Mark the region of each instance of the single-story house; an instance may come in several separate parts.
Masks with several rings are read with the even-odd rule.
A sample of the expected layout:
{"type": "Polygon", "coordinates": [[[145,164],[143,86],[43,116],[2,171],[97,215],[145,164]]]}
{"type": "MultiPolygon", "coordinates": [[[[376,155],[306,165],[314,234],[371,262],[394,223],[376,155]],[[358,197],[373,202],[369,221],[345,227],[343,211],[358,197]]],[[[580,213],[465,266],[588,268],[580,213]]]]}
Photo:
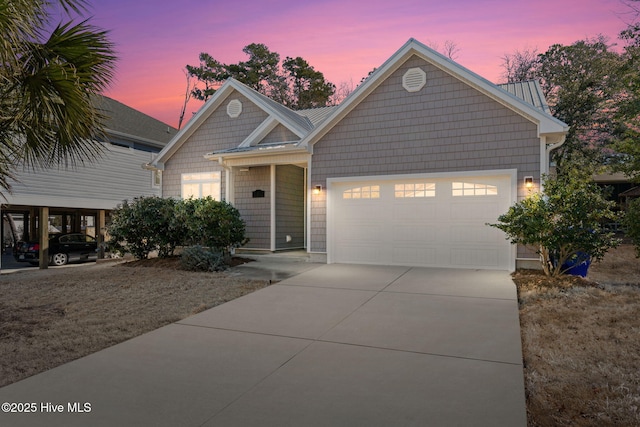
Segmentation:
{"type": "Polygon", "coordinates": [[[231,78],[212,96],[184,128],[167,144],[150,166],[162,171],[162,193],[164,197],[211,196],[231,203],[238,208],[246,223],[248,241],[245,250],[274,251],[305,247],[312,259],[332,263],[356,263],[512,270],[531,261],[532,254],[509,243],[502,232],[485,224],[496,221],[512,204],[540,186],[541,175],[549,171],[549,151],[563,143],[569,126],[551,116],[537,81],[498,86],[411,38],[338,106],[294,112],[231,78]]]}
{"type": "Polygon", "coordinates": [[[124,200],[142,196],[161,195],[159,172],[142,169],[142,165],[149,163],[176,133],[177,129],[106,96],[97,96],[94,101],[106,118],[105,127],[106,139],[100,142],[103,148],[101,156],[95,160],[68,167],[62,166],[43,169],[20,169],[17,174],[17,181],[12,183],[12,192],[5,195],[0,211],[2,215],[2,241],[5,248],[20,240],[38,240],[38,216],[48,216],[48,228],[42,228],[41,232],[81,232],[99,238],[104,231],[104,225],[109,212],[124,200]]]}

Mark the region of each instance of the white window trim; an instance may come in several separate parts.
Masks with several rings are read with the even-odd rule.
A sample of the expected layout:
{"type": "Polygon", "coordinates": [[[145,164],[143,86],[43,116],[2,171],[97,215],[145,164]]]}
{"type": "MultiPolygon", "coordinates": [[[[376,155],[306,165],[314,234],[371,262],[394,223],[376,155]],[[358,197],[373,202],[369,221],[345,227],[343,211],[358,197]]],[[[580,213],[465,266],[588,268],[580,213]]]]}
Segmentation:
{"type": "Polygon", "coordinates": [[[198,198],[206,197],[206,194],[203,197],[202,184],[217,184],[217,198],[215,193],[210,196],[216,200],[221,200],[221,171],[211,171],[207,172],[181,173],[181,198],[184,199],[191,197],[198,198]],[[185,184],[198,184],[199,191],[197,196],[194,194],[186,196],[185,191],[185,184]],[[200,178],[196,177],[205,175],[211,175],[214,177],[200,178]],[[185,177],[190,175],[195,178],[189,179],[185,179],[185,177]]]}
{"type": "MultiPolygon", "coordinates": [[[[162,172],[159,168],[155,170],[151,170],[151,188],[156,189],[161,189],[162,187],[162,172]],[[156,181],[156,177],[159,177],[158,184],[156,181]]],[[[157,158],[158,154],[159,153],[152,153],[151,158],[151,162],[157,158]]]]}

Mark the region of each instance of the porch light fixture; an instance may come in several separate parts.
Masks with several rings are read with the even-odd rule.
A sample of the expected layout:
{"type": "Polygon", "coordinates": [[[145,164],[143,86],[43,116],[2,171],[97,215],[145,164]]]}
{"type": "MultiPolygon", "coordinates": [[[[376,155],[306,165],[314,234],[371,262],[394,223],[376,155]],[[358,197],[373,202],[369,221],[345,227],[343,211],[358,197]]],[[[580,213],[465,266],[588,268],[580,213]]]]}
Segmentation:
{"type": "Polygon", "coordinates": [[[316,185],[312,191],[314,195],[318,195],[320,194],[322,190],[322,186],[320,185],[316,185]]]}
{"type": "Polygon", "coordinates": [[[533,176],[525,176],[524,179],[524,183],[526,188],[532,188],[533,186],[533,176]]]}

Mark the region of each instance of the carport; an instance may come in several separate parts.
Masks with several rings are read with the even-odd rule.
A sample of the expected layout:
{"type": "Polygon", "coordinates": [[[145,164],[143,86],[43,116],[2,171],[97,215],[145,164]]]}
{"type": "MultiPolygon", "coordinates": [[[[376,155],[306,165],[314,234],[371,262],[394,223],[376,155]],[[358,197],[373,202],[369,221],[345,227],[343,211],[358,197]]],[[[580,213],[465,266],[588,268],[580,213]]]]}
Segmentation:
{"type": "MultiPolygon", "coordinates": [[[[12,250],[16,243],[20,241],[38,241],[40,246],[39,257],[39,268],[44,269],[48,268],[49,255],[48,251],[49,233],[83,233],[96,238],[99,244],[104,242],[105,227],[108,211],[103,209],[96,209],[18,205],[5,205],[0,210],[2,220],[1,224],[2,247],[4,251],[12,250]],[[40,227],[40,218],[47,218],[46,227],[40,227]]],[[[103,253],[99,253],[99,257],[103,257],[103,253]]]]}

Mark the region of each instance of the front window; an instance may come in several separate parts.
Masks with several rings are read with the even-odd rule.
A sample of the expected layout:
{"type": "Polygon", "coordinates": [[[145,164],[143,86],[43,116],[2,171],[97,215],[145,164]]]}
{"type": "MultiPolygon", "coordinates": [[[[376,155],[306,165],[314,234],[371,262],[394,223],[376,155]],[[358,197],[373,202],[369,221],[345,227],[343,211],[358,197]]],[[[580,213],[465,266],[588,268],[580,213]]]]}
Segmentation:
{"type": "Polygon", "coordinates": [[[221,174],[218,170],[217,172],[193,173],[188,173],[182,174],[181,183],[181,195],[183,199],[194,198],[203,198],[209,196],[216,200],[221,200],[221,174]]]}

